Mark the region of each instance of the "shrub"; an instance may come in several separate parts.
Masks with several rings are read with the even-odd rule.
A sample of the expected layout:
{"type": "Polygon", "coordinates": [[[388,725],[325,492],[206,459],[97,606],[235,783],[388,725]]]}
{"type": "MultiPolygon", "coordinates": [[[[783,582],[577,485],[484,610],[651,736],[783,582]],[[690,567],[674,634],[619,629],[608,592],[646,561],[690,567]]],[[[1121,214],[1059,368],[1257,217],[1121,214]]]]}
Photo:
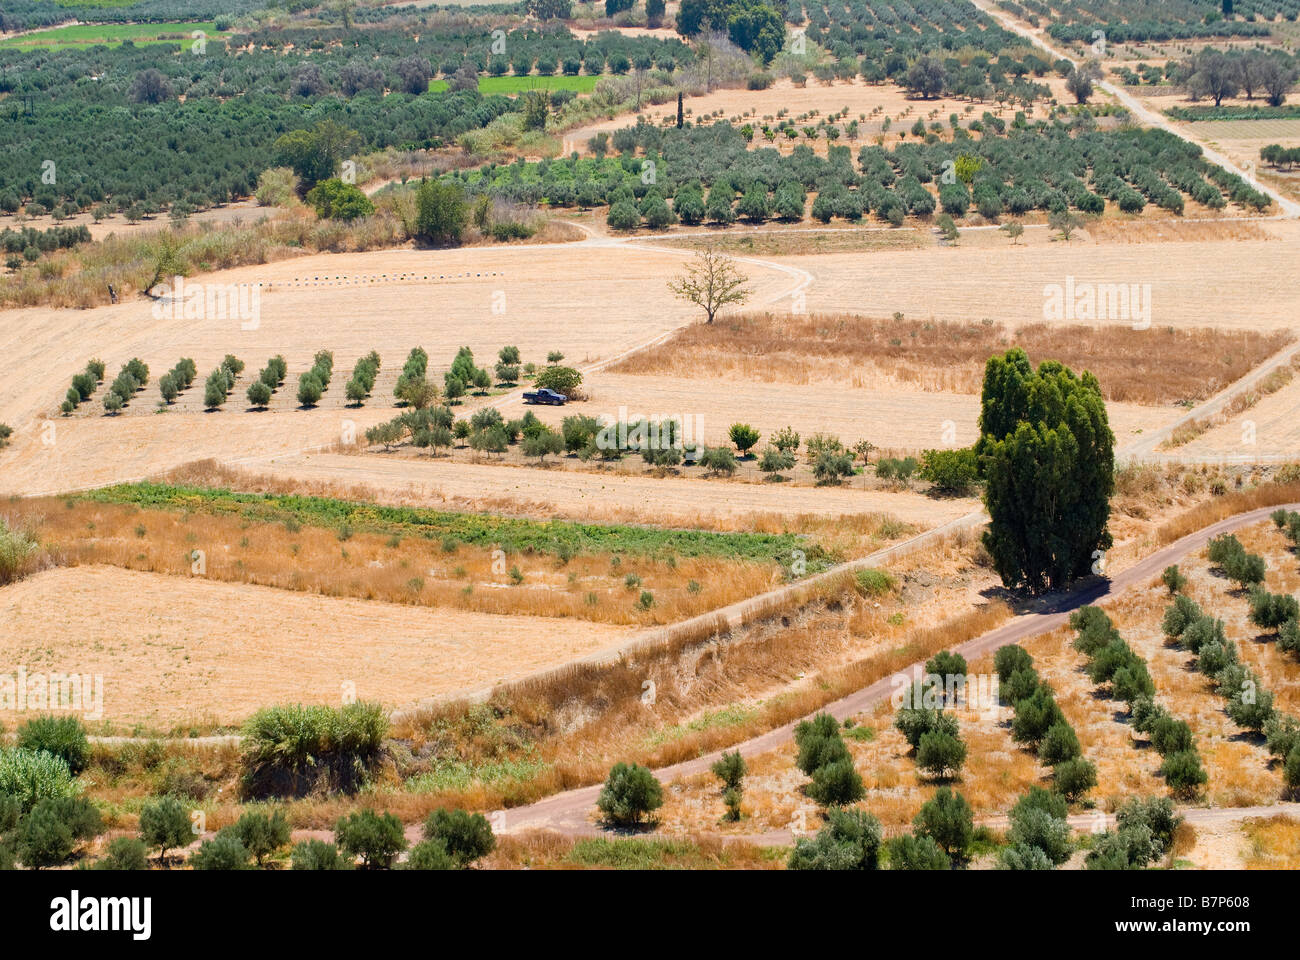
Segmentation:
{"type": "Polygon", "coordinates": [[[1015,742],[1036,747],[1052,726],[1065,719],[1050,689],[1044,685],[1039,685],[1031,695],[1023,700],[1015,702],[1014,707],[1015,714],[1012,723],[1012,737],[1015,742]]]}
{"type": "Polygon", "coordinates": [[[748,424],[740,423],[733,423],[729,429],[728,437],[742,456],[747,455],[749,450],[756,445],[760,436],[759,431],[748,424]]]}
{"type": "Polygon", "coordinates": [[[886,842],[890,870],[947,870],[952,868],[951,860],[940,845],[931,837],[908,834],[902,834],[886,842]]]}
{"type": "Polygon", "coordinates": [[[258,408],[265,408],[270,402],[272,395],[272,390],[266,383],[261,380],[255,380],[249,386],[247,390],[247,397],[251,405],[258,408]]]}
{"type": "Polygon", "coordinates": [[[29,868],[38,869],[62,864],[70,858],[75,848],[76,840],[70,827],[51,805],[51,801],[43,800],[22,818],[14,834],[16,858],[29,868]]]}
{"type": "Polygon", "coordinates": [[[794,870],[874,870],[878,867],[882,833],[878,819],[864,811],[833,808],[828,811],[826,824],[813,839],[798,838],[788,860],[788,868],[794,870]]]}
{"type": "Polygon", "coordinates": [[[920,463],[919,474],[922,479],[933,484],[938,491],[951,494],[963,494],[978,481],[978,466],[973,447],[953,450],[927,450],[923,452],[920,463]]]}
{"type": "Polygon", "coordinates": [[[337,845],[316,839],[312,839],[295,844],[291,853],[291,868],[295,870],[349,870],[353,868],[352,862],[340,854],[337,845]]]}
{"type": "Polygon", "coordinates": [[[0,796],[7,795],[17,800],[21,810],[29,811],[41,800],[70,798],[76,794],[77,788],[67,764],[62,758],[42,750],[36,751],[16,747],[12,748],[0,748],[0,796]]]}
{"type": "Polygon", "coordinates": [[[440,843],[447,854],[457,866],[466,866],[491,852],[496,847],[496,839],[486,818],[481,814],[458,810],[437,809],[430,814],[424,825],[424,840],[440,843]]]}
{"type": "Polygon", "coordinates": [[[643,817],[659,808],[663,802],[661,785],[648,768],[634,763],[630,764],[621,762],[612,767],[597,800],[597,807],[608,820],[616,825],[633,826],[640,824],[643,817]]]}
{"type": "Polygon", "coordinates": [[[549,389],[569,397],[574,397],[583,380],[581,373],[569,367],[555,366],[547,366],[538,373],[534,381],[536,387],[549,389]]]}
{"type": "Polygon", "coordinates": [[[853,464],[852,457],[848,454],[843,452],[837,453],[825,452],[816,458],[813,469],[815,481],[819,485],[837,484],[841,478],[853,475],[853,464]]]}
{"type": "Polygon", "coordinates": [[[18,728],[17,746],[22,749],[46,752],[64,760],[73,776],[79,774],[88,765],[90,750],[85,729],[80,719],[74,716],[47,716],[35,717],[18,728]]]}
{"type": "Polygon", "coordinates": [[[195,870],[229,871],[250,869],[249,852],[234,832],[228,829],[220,832],[212,839],[203,842],[195,853],[190,856],[188,863],[195,870]]]}
{"type": "Polygon", "coordinates": [[[1024,668],[1032,668],[1033,660],[1031,655],[1020,646],[1012,644],[999,648],[995,655],[994,664],[1001,684],[1006,684],[1010,679],[1013,673],[1024,668]]]}
{"type": "Polygon", "coordinates": [[[1208,776],[1203,769],[1197,752],[1194,748],[1167,754],[1158,772],[1164,776],[1167,784],[1176,795],[1186,798],[1194,796],[1200,786],[1208,781],[1208,776]]]}
{"type": "Polygon", "coordinates": [[[957,776],[965,760],[967,749],[964,743],[957,737],[943,731],[930,731],[920,736],[916,757],[917,767],[937,777],[957,776]]]}
{"type": "Polygon", "coordinates": [[[250,811],[244,814],[230,829],[254,859],[258,867],[262,866],[266,858],[282,847],[288,844],[290,836],[290,828],[281,810],[276,810],[269,816],[261,811],[250,811]]]}
{"type": "Polygon", "coordinates": [[[409,870],[431,871],[436,870],[455,870],[461,866],[449,853],[441,840],[427,839],[415,844],[402,868],[409,870]]]}
{"type": "Polygon", "coordinates": [[[1171,565],[1164,570],[1161,577],[1162,581],[1171,594],[1179,594],[1186,586],[1188,582],[1187,578],[1181,573],[1177,565],[1171,565]]]}
{"type": "Polygon", "coordinates": [[[1011,847],[1027,847],[1040,850],[1052,866],[1060,865],[1069,859],[1073,848],[1069,826],[1063,814],[1056,816],[1044,809],[1032,806],[1022,807],[1019,802],[1010,815],[1011,825],[1007,839],[1011,847]]]}
{"type": "Polygon", "coordinates": [[[132,871],[148,869],[145,843],[136,838],[121,836],[111,841],[104,856],[95,865],[96,869],[119,871],[132,871]]]}
{"type": "Polygon", "coordinates": [[[300,796],[319,785],[348,792],[363,783],[379,758],[388,723],[382,706],[360,702],[336,709],[320,706],[293,705],[268,708],[255,713],[244,725],[241,789],[246,796],[287,795],[300,796]]]}
{"type": "Polygon", "coordinates": [[[745,762],[739,751],[728,752],[724,751],[720,759],[712,765],[711,770],[722,782],[723,798],[728,810],[728,819],[734,822],[739,821],[741,817],[740,805],[743,794],[743,779],[747,771],[745,762]]]}
{"type": "Polygon", "coordinates": [[[1081,748],[1076,734],[1072,726],[1067,722],[1061,721],[1052,725],[1047,731],[1039,745],[1039,761],[1046,766],[1054,766],[1064,761],[1071,760],[1081,755],[1081,748]]]}
{"type": "Polygon", "coordinates": [[[367,808],[339,820],[335,829],[336,841],[340,849],[350,856],[361,858],[363,868],[374,869],[388,869],[400,853],[406,849],[407,845],[401,821],[390,813],[379,814],[367,808]]]}
{"type": "Polygon", "coordinates": [[[1095,765],[1081,756],[1058,764],[1053,768],[1055,789],[1071,802],[1078,800],[1089,790],[1098,784],[1095,765]]]}
{"type": "Polygon", "coordinates": [[[1166,609],[1162,622],[1162,629],[1166,636],[1173,638],[1180,638],[1189,625],[1203,616],[1199,607],[1193,600],[1181,594],[1174,599],[1174,603],[1166,609]]]}
{"type": "Polygon", "coordinates": [[[193,830],[189,814],[176,798],[168,796],[152,804],[147,804],[142,808],[139,820],[139,830],[142,841],[150,848],[160,848],[160,860],[165,860],[166,850],[185,847],[193,840],[193,830]]]}
{"type": "Polygon", "coordinates": [[[923,805],[912,822],[918,836],[928,837],[938,844],[953,863],[960,863],[966,859],[966,853],[974,834],[973,815],[970,806],[963,796],[945,787],[940,787],[932,798],[923,805]]]}
{"type": "Polygon", "coordinates": [[[849,753],[840,735],[838,722],[828,714],[822,713],[809,720],[802,721],[795,727],[794,738],[797,748],[796,765],[805,775],[811,776],[820,767],[849,758],[849,753]]]}
{"type": "Polygon", "coordinates": [[[706,469],[709,474],[716,476],[725,474],[729,476],[734,474],[737,466],[734,452],[728,447],[705,447],[698,460],[700,466],[706,469]]]}
{"type": "Polygon", "coordinates": [[[297,394],[297,400],[304,407],[311,407],[316,405],[321,398],[325,388],[314,371],[308,371],[300,376],[297,394]]]}
{"type": "Polygon", "coordinates": [[[1251,589],[1249,596],[1250,602],[1250,616],[1251,622],[1266,629],[1276,629],[1286,622],[1300,617],[1300,604],[1294,596],[1287,594],[1275,594],[1259,587],[1251,589]]]}
{"type": "Polygon", "coordinates": [[[841,806],[853,803],[865,796],[865,787],[862,779],[855,769],[850,757],[846,756],[839,760],[820,766],[812,772],[812,781],[807,788],[808,795],[820,804],[827,806],[841,806]]]}

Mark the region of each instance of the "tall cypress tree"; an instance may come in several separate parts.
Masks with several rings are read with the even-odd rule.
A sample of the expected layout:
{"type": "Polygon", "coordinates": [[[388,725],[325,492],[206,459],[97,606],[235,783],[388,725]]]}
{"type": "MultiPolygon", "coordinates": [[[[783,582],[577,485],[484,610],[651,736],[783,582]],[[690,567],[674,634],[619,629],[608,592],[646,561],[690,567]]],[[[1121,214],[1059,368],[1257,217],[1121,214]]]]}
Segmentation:
{"type": "Polygon", "coordinates": [[[1079,377],[1056,360],[1042,363],[1035,372],[1023,350],[1015,347],[1003,356],[988,359],[983,387],[979,438],[975,448],[985,480],[985,504],[991,519],[983,540],[1005,585],[1037,594],[1061,588],[1092,571],[1095,551],[1108,549],[1113,541],[1108,530],[1109,501],[1114,489],[1114,441],[1098,382],[1090,372],[1079,377]]]}

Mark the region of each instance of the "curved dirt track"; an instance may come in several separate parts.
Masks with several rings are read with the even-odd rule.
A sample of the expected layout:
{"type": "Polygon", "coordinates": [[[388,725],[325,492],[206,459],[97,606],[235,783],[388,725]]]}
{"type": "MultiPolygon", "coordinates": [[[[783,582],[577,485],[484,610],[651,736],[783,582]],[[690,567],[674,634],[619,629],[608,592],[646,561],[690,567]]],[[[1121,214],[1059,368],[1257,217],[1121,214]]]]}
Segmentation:
{"type": "MultiPolygon", "coordinates": [[[[1047,599],[1042,611],[1021,615],[1002,627],[953,648],[969,660],[1014,643],[1052,631],[1067,623],[1070,612],[1082,606],[1105,601],[1149,581],[1167,566],[1202,548],[1212,537],[1262,521],[1277,507],[1263,507],[1215,522],[1154,553],[1109,580],[1092,582],[1060,596],[1047,599]]],[[[535,803],[506,811],[504,833],[547,829],[569,834],[599,835],[603,830],[589,819],[601,787],[594,785],[558,794],[535,803]]],[[[867,710],[890,695],[896,687],[889,676],[821,708],[840,721],[867,710]]],[[[749,758],[791,743],[797,720],[729,748],[749,758]]],[[[654,771],[662,783],[707,772],[724,751],[718,751],[654,771]]],[[[771,840],[789,837],[788,833],[771,835],[771,840]]],[[[1284,509],[1299,509],[1300,504],[1287,504],[1284,509]]]]}

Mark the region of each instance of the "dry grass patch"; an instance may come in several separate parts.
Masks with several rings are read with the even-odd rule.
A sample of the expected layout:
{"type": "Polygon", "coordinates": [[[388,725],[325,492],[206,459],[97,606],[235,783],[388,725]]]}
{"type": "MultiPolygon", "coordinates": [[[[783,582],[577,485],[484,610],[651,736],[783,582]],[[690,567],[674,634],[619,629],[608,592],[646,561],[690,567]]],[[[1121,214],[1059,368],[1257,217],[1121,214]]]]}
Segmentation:
{"type": "Polygon", "coordinates": [[[1242,824],[1242,831],[1250,843],[1245,858],[1245,869],[1290,870],[1300,869],[1300,821],[1284,814],[1269,818],[1249,819],[1242,824]]]}
{"type": "Polygon", "coordinates": [[[1244,375],[1291,340],[1291,334],[1162,327],[1138,331],[1127,325],[1095,326],[1038,323],[1015,328],[991,322],[971,323],[927,320],[867,318],[850,314],[784,315],[765,313],[721,318],[713,324],[696,323],[681,329],[661,346],[629,356],[610,369],[617,373],[676,376],[697,375],[701,369],[727,379],[796,383],[833,382],[859,387],[902,386],[938,392],[979,394],[987,357],[1015,346],[1023,347],[1035,363],[1050,359],[1096,374],[1108,401],[1159,404],[1206,399],[1244,375]]]}
{"type": "Polygon", "coordinates": [[[506,555],[499,549],[460,542],[285,523],[255,522],[244,517],[175,510],[141,509],[132,505],[41,498],[9,504],[5,512],[34,529],[42,541],[58,551],[67,565],[104,564],[141,571],[268,586],[314,594],[498,614],[575,618],[601,623],[645,625],[671,623],[771,589],[781,583],[781,572],[773,565],[730,560],[722,557],[666,557],[579,553],[568,559],[523,550],[506,555]],[[650,592],[650,603],[642,605],[642,593],[650,592]]]}

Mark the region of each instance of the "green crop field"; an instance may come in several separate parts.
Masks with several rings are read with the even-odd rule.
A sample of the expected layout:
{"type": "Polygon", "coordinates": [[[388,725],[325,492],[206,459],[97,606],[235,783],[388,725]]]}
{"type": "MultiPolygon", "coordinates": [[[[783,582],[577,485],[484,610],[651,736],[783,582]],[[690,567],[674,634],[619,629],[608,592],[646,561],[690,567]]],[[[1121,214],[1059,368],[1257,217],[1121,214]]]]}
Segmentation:
{"type": "Polygon", "coordinates": [[[193,31],[203,31],[210,41],[223,42],[224,35],[218,33],[214,22],[175,22],[147,24],[83,24],[59,27],[9,38],[0,42],[0,47],[53,49],[82,48],[103,44],[118,45],[128,39],[137,45],[164,43],[189,43],[193,31]]]}
{"type": "MultiPolygon", "coordinates": [[[[557,75],[545,76],[528,75],[524,76],[479,77],[478,90],[485,95],[494,94],[508,95],[534,90],[571,90],[577,93],[591,93],[600,77],[592,75],[581,75],[577,76],[557,75]]],[[[439,79],[430,82],[430,90],[437,92],[448,90],[447,81],[439,79]]]]}
{"type": "Polygon", "coordinates": [[[843,559],[803,536],[788,534],[723,533],[626,525],[600,525],[448,512],[422,508],[390,507],[328,498],[247,493],[220,489],[141,483],[102,488],[79,499],[239,517],[252,522],[294,522],[308,526],[445,539],[473,545],[547,554],[584,553],[623,553],[653,557],[717,557],[790,566],[795,549],[806,555],[808,572],[815,572],[843,559]]]}

